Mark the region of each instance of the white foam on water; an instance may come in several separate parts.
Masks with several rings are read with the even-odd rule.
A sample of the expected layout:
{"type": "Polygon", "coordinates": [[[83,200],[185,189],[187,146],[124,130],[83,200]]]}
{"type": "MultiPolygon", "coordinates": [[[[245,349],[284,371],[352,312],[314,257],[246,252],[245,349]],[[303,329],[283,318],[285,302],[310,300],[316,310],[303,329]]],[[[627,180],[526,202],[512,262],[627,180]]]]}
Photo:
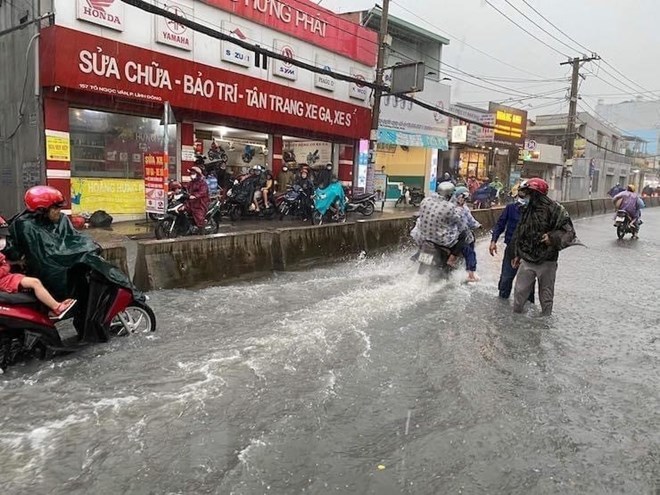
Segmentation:
{"type": "Polygon", "coordinates": [[[261,438],[251,439],[249,444],[243,449],[239,452],[237,456],[239,460],[242,464],[247,466],[249,462],[250,456],[253,455],[255,450],[265,447],[268,445],[263,439],[263,437],[259,437],[261,438]]]}

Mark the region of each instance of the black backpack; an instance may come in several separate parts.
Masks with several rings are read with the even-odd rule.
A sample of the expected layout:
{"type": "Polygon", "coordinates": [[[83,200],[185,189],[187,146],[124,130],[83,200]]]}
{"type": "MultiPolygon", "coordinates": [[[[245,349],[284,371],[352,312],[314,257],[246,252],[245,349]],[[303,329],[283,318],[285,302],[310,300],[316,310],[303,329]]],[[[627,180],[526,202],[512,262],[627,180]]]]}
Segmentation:
{"type": "Polygon", "coordinates": [[[113,220],[113,217],[103,210],[96,210],[90,217],[88,221],[90,227],[97,228],[106,228],[111,226],[113,220]]]}

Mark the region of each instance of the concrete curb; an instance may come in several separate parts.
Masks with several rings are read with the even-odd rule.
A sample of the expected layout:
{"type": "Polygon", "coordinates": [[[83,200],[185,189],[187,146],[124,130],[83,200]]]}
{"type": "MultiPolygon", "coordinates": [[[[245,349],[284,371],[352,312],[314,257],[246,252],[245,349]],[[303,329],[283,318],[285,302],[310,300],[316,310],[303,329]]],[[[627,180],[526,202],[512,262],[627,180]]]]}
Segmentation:
{"type": "MultiPolygon", "coordinates": [[[[189,237],[173,240],[138,242],[134,282],[140,290],[149,290],[183,288],[234,280],[245,276],[269,273],[275,270],[290,270],[336,259],[364,251],[368,253],[405,244],[414,222],[412,214],[408,217],[386,218],[325,225],[282,228],[273,231],[259,230],[201,237],[189,237]]],[[[613,211],[612,201],[608,198],[565,202],[563,204],[573,219],[588,217],[613,211]]],[[[472,215],[483,225],[477,235],[488,235],[504,208],[500,207],[487,210],[473,210],[472,215]]],[[[103,253],[108,259],[127,273],[126,248],[121,246],[109,246],[103,253]]],[[[660,206],[660,198],[647,198],[647,207],[660,206]]]]}

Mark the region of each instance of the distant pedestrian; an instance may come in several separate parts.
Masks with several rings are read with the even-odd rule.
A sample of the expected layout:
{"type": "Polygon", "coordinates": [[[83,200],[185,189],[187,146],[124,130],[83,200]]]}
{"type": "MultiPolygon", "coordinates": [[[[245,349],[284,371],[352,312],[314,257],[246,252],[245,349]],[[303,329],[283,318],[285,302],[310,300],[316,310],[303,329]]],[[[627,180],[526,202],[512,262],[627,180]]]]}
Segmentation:
{"type": "Polygon", "coordinates": [[[575,231],[570,216],[564,207],[547,196],[549,187],[547,182],[539,178],[532,178],[522,183],[518,194],[523,202],[524,208],[512,240],[514,252],[512,268],[519,268],[515,285],[513,311],[520,314],[537,280],[539,285],[539,297],[543,316],[551,315],[553,308],[555,284],[559,251],[571,245],[575,240],[575,231]]]}

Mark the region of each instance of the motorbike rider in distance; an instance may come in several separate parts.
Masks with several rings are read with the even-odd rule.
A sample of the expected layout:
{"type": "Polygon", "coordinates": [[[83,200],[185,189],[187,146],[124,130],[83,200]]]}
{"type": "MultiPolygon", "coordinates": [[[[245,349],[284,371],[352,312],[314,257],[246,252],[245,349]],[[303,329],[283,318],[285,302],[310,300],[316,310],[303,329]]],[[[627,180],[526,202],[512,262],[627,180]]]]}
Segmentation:
{"type": "Polygon", "coordinates": [[[411,234],[416,244],[421,248],[424,242],[428,241],[434,244],[448,249],[451,253],[446,264],[454,268],[471,233],[464,216],[458,207],[451,200],[456,187],[450,182],[441,182],[437,189],[437,193],[425,198],[421,203],[416,224],[411,234]]]}
{"type": "Polygon", "coordinates": [[[636,230],[633,234],[633,239],[637,239],[638,237],[639,226],[641,225],[641,208],[645,207],[644,201],[636,194],[636,185],[630,184],[627,189],[616,194],[612,199],[616,209],[625,211],[631,219],[631,225],[636,230]]]}
{"type": "Polygon", "coordinates": [[[198,231],[203,233],[205,225],[205,218],[208,210],[209,200],[209,193],[208,186],[201,169],[196,165],[187,171],[192,181],[188,185],[188,191],[189,195],[186,206],[190,212],[198,231]]]}

